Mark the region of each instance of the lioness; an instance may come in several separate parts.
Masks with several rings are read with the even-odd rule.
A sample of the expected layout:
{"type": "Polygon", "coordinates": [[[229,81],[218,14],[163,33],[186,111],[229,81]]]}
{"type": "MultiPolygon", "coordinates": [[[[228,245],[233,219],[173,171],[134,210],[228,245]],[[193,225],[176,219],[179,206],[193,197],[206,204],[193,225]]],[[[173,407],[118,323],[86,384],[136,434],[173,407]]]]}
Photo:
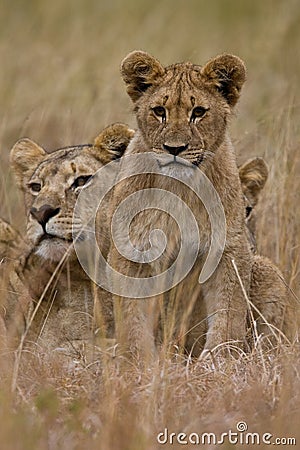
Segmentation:
{"type": "MultiPolygon", "coordinates": [[[[204,351],[210,351],[226,342],[242,347],[245,336],[247,307],[242,289],[233,266],[232,259],[236,263],[244,288],[248,292],[250,281],[252,255],[245,231],[244,203],[235,154],[228,133],[228,123],[246,77],[246,70],[243,62],[236,56],[225,54],[212,59],[203,67],[187,63],[175,64],[165,68],[153,57],[142,51],[135,51],[127,56],[122,63],[121,72],[136,113],[138,129],[124,155],[154,153],[151,170],[162,168],[163,177],[155,177],[145,174],[131,178],[116,187],[114,195],[114,208],[130,195],[138,191],[156,187],[171,191],[192,208],[200,231],[200,246],[196,263],[184,280],[167,294],[167,312],[161,311],[163,326],[170,322],[170,312],[175,318],[175,333],[185,334],[187,349],[194,349],[194,354],[199,354],[204,345],[204,351]],[[219,195],[224,209],[227,225],[226,245],[220,262],[214,273],[200,288],[198,277],[208,252],[210,240],[210,225],[205,208],[190,190],[185,189],[181,183],[169,178],[167,174],[185,173],[188,178],[193,178],[197,166],[208,177],[219,195]],[[190,316],[200,317],[208,330],[200,347],[195,338],[189,339],[190,316]]],[[[163,257],[144,264],[129,261],[112,243],[109,258],[111,264],[123,274],[133,277],[153,277],[173,262],[180,246],[178,228],[170,216],[159,209],[154,210],[146,208],[131,221],[130,236],[134,248],[144,251],[149,245],[149,234],[153,228],[160,228],[172,243],[171,248],[164,253],[163,257]]],[[[125,346],[135,353],[152,355],[155,351],[154,338],[159,298],[148,300],[135,300],[133,291],[132,298],[115,295],[117,338],[125,346]]],[[[194,237],[189,230],[183,230],[193,250],[194,237]]],[[[121,169],[121,178],[126,178],[126,170],[121,169]]],[[[170,205],[170,210],[178,208],[175,202],[170,205]]]]}
{"type": "MultiPolygon", "coordinates": [[[[10,271],[15,295],[9,298],[7,306],[7,319],[10,329],[15,325],[21,333],[38,301],[40,304],[30,328],[30,336],[34,340],[40,337],[40,342],[52,348],[87,338],[92,330],[94,311],[94,298],[93,285],[78,261],[72,243],[72,231],[80,232],[81,226],[80,219],[74,222],[73,217],[74,206],[81,190],[92,182],[92,177],[99,168],[122,155],[134,132],[124,124],[115,124],[108,127],[96,137],[93,144],[78,145],[57,150],[50,154],[37,144],[29,139],[21,139],[11,149],[11,164],[19,187],[24,194],[27,219],[26,247],[20,261],[10,271]],[[20,324],[20,315],[23,320],[20,324]],[[34,304],[29,300],[33,298],[34,304]]],[[[108,321],[112,314],[111,309],[102,304],[108,321]]]]}

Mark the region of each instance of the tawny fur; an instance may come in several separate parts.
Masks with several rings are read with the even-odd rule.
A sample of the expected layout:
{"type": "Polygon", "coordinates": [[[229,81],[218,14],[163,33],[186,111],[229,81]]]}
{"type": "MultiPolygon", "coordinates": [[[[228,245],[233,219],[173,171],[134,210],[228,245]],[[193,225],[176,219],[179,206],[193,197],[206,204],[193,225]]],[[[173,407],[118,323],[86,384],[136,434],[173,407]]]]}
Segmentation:
{"type": "MultiPolygon", "coordinates": [[[[278,335],[277,329],[283,332],[289,339],[293,339],[296,328],[292,303],[289,299],[283,277],[279,270],[269,259],[255,254],[252,269],[250,295],[250,300],[261,313],[262,317],[254,309],[253,314],[257,322],[257,328],[258,334],[269,338],[273,335],[271,329],[278,335]],[[265,318],[267,324],[263,323],[265,318]]],[[[10,277],[10,288],[18,296],[19,314],[14,311],[14,321],[21,330],[25,327],[24,318],[29,317],[33,310],[34,302],[33,298],[38,298],[44,290],[48,280],[55,270],[55,264],[51,265],[49,261],[43,271],[33,265],[40,263],[40,258],[30,256],[29,262],[25,262],[27,254],[31,254],[31,248],[22,241],[21,237],[13,227],[1,218],[0,225],[1,257],[12,261],[18,256],[22,255],[21,263],[13,264],[13,270],[6,270],[10,277]],[[41,276],[38,283],[37,276],[32,284],[32,277],[38,271],[41,276]]],[[[258,201],[260,193],[267,179],[268,170],[263,158],[254,158],[241,166],[239,170],[245,202],[245,212],[247,227],[252,245],[256,248],[255,234],[256,230],[255,212],[254,208],[258,201]]],[[[73,334],[82,333],[77,320],[71,320],[65,309],[58,309],[55,301],[50,317],[61,321],[61,329],[65,325],[64,333],[57,333],[57,326],[49,323],[46,329],[49,333],[42,332],[43,340],[51,344],[61,342],[67,337],[71,342],[71,334],[70,330],[74,328],[73,334]]],[[[77,270],[79,276],[78,280],[82,285],[82,270],[73,260],[73,266],[70,271],[73,275],[73,287],[65,278],[65,270],[55,277],[45,298],[50,300],[51,294],[59,278],[59,297],[69,296],[73,289],[73,297],[83,298],[79,288],[74,285],[74,279],[77,270]]],[[[198,323],[199,317],[203,317],[203,312],[189,323],[195,327],[190,334],[195,334],[197,342],[204,342],[205,334],[207,330],[205,321],[198,323]]],[[[118,135],[114,128],[114,134],[110,134],[106,137],[110,142],[110,154],[103,153],[102,157],[107,157],[106,163],[112,159],[112,148],[123,150],[117,144],[118,135]]],[[[47,313],[47,304],[43,301],[33,327],[36,330],[38,321],[42,322],[44,317],[47,313]]],[[[85,301],[91,294],[91,286],[86,277],[83,283],[86,289],[85,301]]],[[[94,140],[98,147],[102,145],[104,137],[102,133],[94,140]]],[[[106,311],[106,317],[111,316],[111,311],[106,311]]],[[[97,295],[96,289],[92,295],[97,295]]],[[[90,323],[92,318],[90,314],[90,323]]]]}
{"type": "Polygon", "coordinates": [[[20,245],[21,245],[22,239],[18,231],[14,229],[12,225],[5,221],[4,219],[0,218],[0,262],[3,262],[3,259],[10,259],[15,257],[18,253],[20,245]]]}
{"type": "Polygon", "coordinates": [[[5,319],[10,332],[19,335],[23,332],[31,317],[32,312],[41,298],[41,302],[28,333],[28,338],[51,348],[55,348],[68,345],[72,346],[76,343],[91,337],[94,325],[94,317],[101,313],[107,320],[108,328],[112,323],[111,306],[97,303],[97,289],[79,263],[72,244],[72,225],[79,229],[80,223],[73,223],[73,214],[75,203],[82,188],[92,181],[90,177],[100,168],[109,162],[121,156],[133,135],[134,131],[122,124],[115,124],[108,127],[97,137],[92,145],[82,145],[60,149],[50,154],[46,153],[44,149],[29,139],[22,139],[15,144],[11,152],[11,164],[19,187],[24,194],[27,219],[27,232],[21,258],[6,268],[5,275],[9,280],[5,319]]]}
{"type": "Polygon", "coordinates": [[[253,314],[254,318],[257,322],[257,333],[267,339],[276,344],[276,338],[283,338],[280,333],[281,331],[291,342],[295,338],[297,330],[296,315],[296,306],[289,292],[281,272],[270,259],[256,253],[257,248],[256,241],[256,212],[255,207],[258,201],[262,190],[268,178],[268,168],[265,162],[262,158],[253,158],[240,166],[239,171],[245,202],[245,215],[249,239],[254,254],[252,268],[250,294],[250,300],[259,311],[253,309],[253,314]]]}
{"type": "Polygon", "coordinates": [[[242,188],[244,196],[246,212],[246,219],[248,238],[253,252],[256,252],[256,212],[254,209],[258,201],[260,193],[266,183],[268,176],[268,168],[266,163],[263,158],[257,157],[247,161],[241,166],[239,168],[239,173],[242,185],[242,188]]]}
{"type": "Polygon", "coordinates": [[[291,343],[295,339],[297,331],[296,312],[296,305],[289,292],[282,273],[270,259],[256,254],[253,259],[251,279],[250,300],[259,311],[253,309],[253,316],[256,321],[257,333],[264,338],[264,342],[268,344],[275,345],[280,341],[285,342],[286,337],[291,343]]]}
{"type": "MultiPolygon", "coordinates": [[[[14,227],[4,220],[5,219],[0,218],[0,287],[2,295],[1,294],[2,300],[5,295],[5,293],[7,286],[7,281],[3,277],[4,273],[6,273],[5,269],[8,265],[11,266],[20,253],[21,249],[22,242],[22,238],[20,234],[14,229],[14,227]]],[[[6,338],[6,333],[3,315],[0,315],[0,330],[1,342],[4,342],[6,338]]],[[[5,311],[5,305],[1,304],[2,311],[5,311]]]]}
{"type": "MultiPolygon", "coordinates": [[[[137,177],[116,187],[114,197],[114,207],[131,194],[141,189],[156,187],[171,191],[191,205],[199,227],[202,245],[194,268],[179,285],[164,296],[164,309],[160,309],[162,332],[166,336],[165,325],[170,322],[169,316],[174,318],[173,338],[184,339],[183,345],[196,356],[203,350],[210,351],[226,342],[230,342],[235,346],[243,346],[246,330],[247,305],[232,263],[233,258],[237,266],[242,282],[247,292],[249,291],[252,257],[245,230],[244,203],[235,154],[228,135],[228,123],[245,79],[245,65],[239,58],[231,55],[222,55],[211,60],[203,68],[189,63],[177,64],[165,68],[154,58],[143,52],[133,52],[126,57],[122,64],[121,73],[135,107],[138,129],[125,154],[130,155],[148,152],[156,152],[158,161],[160,155],[166,155],[170,151],[180,152],[180,156],[192,167],[197,164],[210,180],[218,193],[224,208],[227,224],[227,236],[225,249],[218,267],[210,279],[200,287],[198,277],[206,255],[210,240],[210,226],[206,212],[202,204],[196,200],[192,194],[167,178],[155,180],[147,175],[137,177]],[[189,332],[193,317],[205,325],[207,331],[203,337],[201,329],[195,333],[189,332]]],[[[156,228],[163,230],[172,243],[171,249],[164,254],[160,261],[142,265],[131,262],[120,254],[112,243],[109,257],[111,264],[126,275],[137,277],[152,277],[172,262],[179,244],[178,229],[168,215],[158,210],[146,210],[138,215],[131,225],[131,237],[133,245],[142,249],[147,248],[149,232],[156,228]]],[[[145,301],[115,296],[117,337],[123,346],[138,354],[152,355],[155,351],[155,331],[157,311],[161,305],[161,298],[152,298],[145,301]]]]}

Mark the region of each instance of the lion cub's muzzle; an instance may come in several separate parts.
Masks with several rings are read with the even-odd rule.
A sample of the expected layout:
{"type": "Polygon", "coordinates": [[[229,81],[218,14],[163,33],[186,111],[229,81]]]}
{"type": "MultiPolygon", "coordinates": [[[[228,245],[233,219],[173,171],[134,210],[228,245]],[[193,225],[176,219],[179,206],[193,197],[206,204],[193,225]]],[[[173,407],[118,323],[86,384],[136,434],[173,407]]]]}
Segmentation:
{"type": "Polygon", "coordinates": [[[180,142],[167,142],[163,144],[163,149],[167,151],[171,154],[175,156],[177,156],[181,153],[188,149],[189,144],[185,144],[180,142]]]}

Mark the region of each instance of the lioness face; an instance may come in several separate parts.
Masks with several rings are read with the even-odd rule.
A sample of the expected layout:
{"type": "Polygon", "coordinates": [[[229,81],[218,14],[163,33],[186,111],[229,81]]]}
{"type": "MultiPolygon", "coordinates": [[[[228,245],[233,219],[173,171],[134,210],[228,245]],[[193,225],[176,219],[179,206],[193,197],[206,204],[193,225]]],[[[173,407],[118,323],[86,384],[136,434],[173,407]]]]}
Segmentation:
{"type": "Polygon", "coordinates": [[[177,64],[163,68],[157,60],[143,52],[133,52],[126,57],[122,64],[122,75],[127,86],[127,90],[135,105],[139,129],[148,147],[158,153],[167,153],[175,160],[179,156],[194,165],[198,166],[215,153],[224,139],[228,118],[234,105],[238,99],[240,90],[245,78],[245,68],[243,62],[237,57],[230,55],[222,55],[210,61],[203,67],[193,65],[189,63],[177,64]]]}
{"type": "Polygon", "coordinates": [[[72,227],[80,229],[81,223],[73,223],[73,211],[79,192],[91,182],[93,174],[101,167],[101,163],[94,161],[87,157],[89,147],[75,148],[70,147],[64,150],[59,150],[52,155],[45,158],[36,168],[33,174],[27,182],[26,203],[26,208],[28,212],[27,235],[30,240],[36,249],[36,253],[47,259],[60,260],[72,242],[72,227]]]}
{"type": "Polygon", "coordinates": [[[73,221],[73,213],[76,201],[80,192],[92,182],[92,178],[96,171],[108,162],[121,156],[128,144],[134,132],[124,125],[120,124],[115,124],[102,132],[95,140],[94,145],[85,145],[63,148],[49,155],[39,145],[28,139],[23,139],[17,142],[11,151],[11,161],[18,183],[25,195],[25,203],[27,215],[27,237],[33,246],[36,254],[53,261],[59,261],[70,248],[72,241],[72,233],[80,232],[82,225],[79,219],[73,221]]]}

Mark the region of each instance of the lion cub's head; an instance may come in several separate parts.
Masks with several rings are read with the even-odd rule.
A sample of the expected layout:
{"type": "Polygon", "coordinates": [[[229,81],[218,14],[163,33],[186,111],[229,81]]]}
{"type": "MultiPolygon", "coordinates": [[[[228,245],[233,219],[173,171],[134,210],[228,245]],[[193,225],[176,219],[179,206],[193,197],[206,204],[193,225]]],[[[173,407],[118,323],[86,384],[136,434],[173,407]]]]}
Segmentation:
{"type": "Polygon", "coordinates": [[[211,60],[203,67],[187,63],[175,64],[165,68],[153,57],[143,51],[136,51],[129,54],[122,62],[121,71],[124,80],[127,86],[127,91],[135,106],[139,130],[147,147],[156,152],[170,154],[175,159],[177,155],[197,166],[214,154],[225,138],[227,121],[240,95],[241,89],[246,77],[246,72],[244,64],[238,57],[228,54],[221,55],[211,60]]]}
{"type": "Polygon", "coordinates": [[[252,251],[256,252],[256,215],[254,209],[259,199],[260,194],[268,178],[268,168],[266,163],[263,158],[257,157],[249,160],[241,166],[239,168],[239,172],[245,203],[245,214],[248,238],[251,245],[252,251]]]}
{"type": "Polygon", "coordinates": [[[122,124],[115,124],[108,127],[96,137],[93,144],[79,145],[63,148],[49,154],[41,147],[30,139],[20,139],[11,150],[11,164],[15,174],[18,185],[25,195],[25,204],[27,216],[27,238],[35,248],[35,252],[46,259],[50,259],[58,262],[68,249],[72,240],[72,228],[80,227],[79,223],[73,223],[73,212],[76,201],[81,190],[92,182],[92,177],[98,169],[109,162],[122,156],[135,131],[122,124]]]}

